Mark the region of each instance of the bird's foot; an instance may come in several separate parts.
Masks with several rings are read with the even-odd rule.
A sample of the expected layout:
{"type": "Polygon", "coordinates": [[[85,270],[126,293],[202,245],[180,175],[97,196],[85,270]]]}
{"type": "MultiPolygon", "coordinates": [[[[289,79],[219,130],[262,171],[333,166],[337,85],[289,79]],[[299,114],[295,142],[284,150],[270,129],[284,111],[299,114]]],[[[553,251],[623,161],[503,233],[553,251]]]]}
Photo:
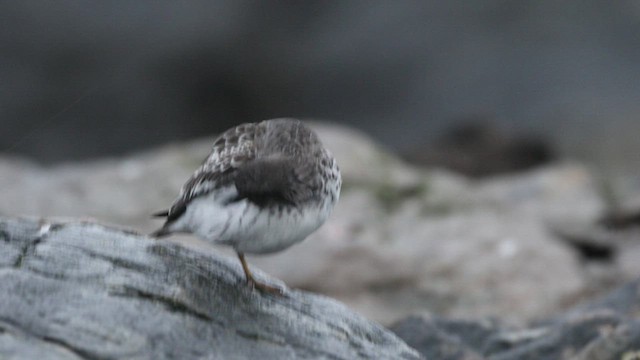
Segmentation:
{"type": "Polygon", "coordinates": [[[249,286],[253,289],[255,288],[262,292],[280,296],[284,296],[284,289],[277,287],[272,286],[256,281],[251,273],[245,259],[244,253],[238,252],[237,254],[242,266],[244,272],[246,277],[246,281],[249,286]]]}
{"type": "Polygon", "coordinates": [[[283,296],[285,295],[284,290],[284,289],[279,287],[268,285],[264,283],[259,282],[251,278],[252,279],[247,279],[247,283],[252,289],[256,289],[264,293],[266,293],[274,295],[283,296]]]}

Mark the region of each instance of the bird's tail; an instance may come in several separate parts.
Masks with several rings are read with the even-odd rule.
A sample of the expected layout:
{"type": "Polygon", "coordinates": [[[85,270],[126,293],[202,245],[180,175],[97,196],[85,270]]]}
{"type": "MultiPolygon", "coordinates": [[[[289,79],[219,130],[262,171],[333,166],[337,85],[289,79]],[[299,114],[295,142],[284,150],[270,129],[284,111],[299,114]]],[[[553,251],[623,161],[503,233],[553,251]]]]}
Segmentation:
{"type": "MultiPolygon", "coordinates": [[[[160,238],[165,237],[171,234],[172,232],[168,227],[169,223],[165,223],[161,228],[149,234],[150,237],[160,238]]],[[[161,210],[163,211],[159,211],[152,214],[152,217],[168,217],[169,213],[169,210],[161,210]]]]}
{"type": "Polygon", "coordinates": [[[151,215],[153,217],[168,217],[169,213],[169,212],[168,208],[167,210],[163,210],[159,211],[156,212],[151,215]]]}
{"type": "Polygon", "coordinates": [[[163,226],[163,227],[157,230],[156,230],[149,234],[150,237],[160,238],[165,237],[171,234],[172,232],[167,228],[163,226]]]}

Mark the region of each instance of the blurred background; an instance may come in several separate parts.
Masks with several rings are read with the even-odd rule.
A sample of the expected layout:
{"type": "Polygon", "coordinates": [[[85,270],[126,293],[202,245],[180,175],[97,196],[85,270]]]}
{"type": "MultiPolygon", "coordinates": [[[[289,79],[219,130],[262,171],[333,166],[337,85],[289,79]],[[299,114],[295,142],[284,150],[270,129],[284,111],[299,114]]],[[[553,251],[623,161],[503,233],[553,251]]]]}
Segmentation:
{"type": "MultiPolygon", "coordinates": [[[[386,325],[417,310],[456,316],[497,316],[519,322],[545,317],[640,275],[640,141],[640,2],[631,0],[533,1],[167,1],[0,1],[0,214],[90,220],[147,233],[161,225],[148,214],[167,207],[210,149],[212,136],[232,125],[290,115],[309,120],[342,166],[344,185],[340,201],[329,221],[306,241],[275,256],[250,258],[250,263],[294,287],[326,294],[386,325]]],[[[190,236],[179,240],[212,252],[190,236]]]]}
{"type": "Polygon", "coordinates": [[[592,161],[609,169],[625,169],[636,164],[640,143],[635,140],[640,127],[640,4],[636,1],[503,1],[461,2],[439,1],[288,1],[274,2],[226,0],[181,2],[161,1],[105,1],[90,3],[64,0],[52,2],[32,1],[6,1],[0,3],[0,124],[0,152],[25,155],[46,163],[119,155],[163,143],[212,134],[239,123],[283,116],[324,119],[357,127],[396,152],[416,161],[439,162],[424,150],[476,138],[515,137],[524,162],[542,161],[557,154],[592,161]]]}

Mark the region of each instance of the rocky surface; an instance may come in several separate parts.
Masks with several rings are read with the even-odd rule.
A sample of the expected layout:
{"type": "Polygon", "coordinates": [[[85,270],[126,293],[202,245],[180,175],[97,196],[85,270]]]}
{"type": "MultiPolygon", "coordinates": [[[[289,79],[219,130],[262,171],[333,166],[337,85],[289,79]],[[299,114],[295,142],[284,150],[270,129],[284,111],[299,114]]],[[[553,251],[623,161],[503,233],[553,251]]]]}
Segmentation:
{"type": "Polygon", "coordinates": [[[393,325],[391,329],[411,346],[418,350],[427,358],[450,360],[476,359],[513,360],[527,359],[536,360],[556,360],[560,359],[601,360],[637,359],[640,354],[640,279],[636,279],[615,290],[603,298],[585,303],[541,322],[533,323],[526,327],[509,327],[496,320],[458,320],[426,315],[414,315],[393,325]]]}
{"type": "MultiPolygon", "coordinates": [[[[158,241],[130,232],[101,226],[94,223],[51,223],[44,221],[0,218],[0,358],[17,359],[37,358],[58,359],[180,359],[224,358],[229,359],[298,359],[302,358],[353,359],[418,359],[419,355],[390,332],[354,313],[335,300],[286,288],[284,297],[265,295],[246,286],[237,260],[190,249],[174,243],[158,241]]],[[[257,270],[258,277],[266,277],[257,270]]]]}
{"type": "MultiPolygon", "coordinates": [[[[607,262],[586,261],[581,251],[564,237],[574,227],[592,235],[598,233],[582,226],[596,223],[607,208],[599,183],[585,167],[570,163],[559,163],[529,172],[477,180],[472,180],[438,169],[423,170],[405,164],[358,131],[325,123],[316,123],[315,127],[326,144],[335,154],[343,170],[344,186],[340,202],[327,224],[301,244],[275,255],[249,258],[252,263],[295,288],[307,289],[334,297],[370,318],[388,324],[415,312],[427,311],[446,316],[500,316],[511,322],[520,324],[555,313],[585,297],[603,292],[637,275],[632,241],[624,242],[624,251],[619,251],[607,262]]],[[[0,158],[0,213],[53,217],[59,222],[65,217],[93,219],[146,232],[159,226],[147,215],[170,204],[181,185],[207,154],[211,138],[188,143],[171,145],[120,159],[108,159],[85,163],[73,163],[47,168],[20,159],[0,158]]],[[[192,237],[172,237],[171,240],[196,245],[204,252],[212,248],[192,237]]],[[[612,230],[596,228],[610,235],[612,230]]]]}

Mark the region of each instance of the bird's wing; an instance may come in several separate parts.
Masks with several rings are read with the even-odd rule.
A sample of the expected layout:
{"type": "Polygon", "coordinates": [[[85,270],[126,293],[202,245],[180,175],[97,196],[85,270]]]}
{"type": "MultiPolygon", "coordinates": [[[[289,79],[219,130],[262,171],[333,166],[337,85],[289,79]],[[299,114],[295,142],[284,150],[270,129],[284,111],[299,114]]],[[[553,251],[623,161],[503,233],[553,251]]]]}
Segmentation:
{"type": "Polygon", "coordinates": [[[226,131],[215,140],[210,154],[201,166],[183,186],[179,196],[168,211],[166,223],[171,223],[180,217],[186,210],[187,205],[194,199],[207,194],[232,182],[234,173],[237,169],[255,158],[255,138],[263,129],[257,124],[248,123],[237,126],[226,131]]]}
{"type": "Polygon", "coordinates": [[[281,203],[294,205],[303,199],[304,195],[305,187],[304,179],[300,178],[297,171],[299,166],[289,157],[275,155],[266,158],[256,159],[248,162],[236,171],[233,177],[234,183],[238,192],[236,200],[246,199],[260,206],[272,203],[281,203]]]}

